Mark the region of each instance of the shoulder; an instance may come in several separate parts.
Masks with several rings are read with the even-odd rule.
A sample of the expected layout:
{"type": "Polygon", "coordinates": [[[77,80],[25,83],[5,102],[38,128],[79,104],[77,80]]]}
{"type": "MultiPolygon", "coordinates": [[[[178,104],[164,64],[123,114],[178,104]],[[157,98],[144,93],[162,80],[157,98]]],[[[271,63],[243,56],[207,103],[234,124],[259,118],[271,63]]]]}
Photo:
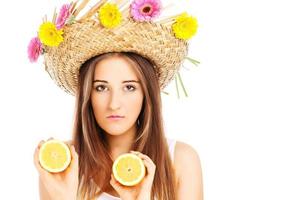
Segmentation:
{"type": "Polygon", "coordinates": [[[174,159],[175,165],[176,165],[181,168],[184,166],[186,170],[187,165],[194,168],[201,167],[200,164],[200,159],[196,149],[190,145],[181,141],[176,141],[175,150],[175,161],[174,159]]]}
{"type": "Polygon", "coordinates": [[[202,188],[202,169],[200,159],[196,149],[190,145],[180,141],[176,141],[175,152],[174,164],[176,169],[178,189],[178,193],[179,199],[189,196],[188,200],[189,199],[202,199],[202,193],[203,195],[202,188]],[[193,180],[192,182],[189,180],[193,180]]]}
{"type": "Polygon", "coordinates": [[[197,155],[198,157],[198,154],[196,150],[191,145],[181,141],[177,140],[176,142],[176,146],[175,147],[176,153],[182,154],[186,153],[190,153],[195,156],[197,155]]]}

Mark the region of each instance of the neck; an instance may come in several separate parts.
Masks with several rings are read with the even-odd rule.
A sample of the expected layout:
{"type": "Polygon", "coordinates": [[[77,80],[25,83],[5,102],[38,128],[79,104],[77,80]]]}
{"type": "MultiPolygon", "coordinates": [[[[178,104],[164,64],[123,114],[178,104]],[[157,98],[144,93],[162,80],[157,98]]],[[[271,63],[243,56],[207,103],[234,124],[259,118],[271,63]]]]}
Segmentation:
{"type": "Polygon", "coordinates": [[[127,131],[126,132],[119,135],[115,135],[107,134],[107,142],[108,140],[110,154],[113,160],[114,160],[120,155],[124,153],[128,153],[132,148],[133,142],[135,138],[136,134],[136,126],[134,126],[127,131]]]}

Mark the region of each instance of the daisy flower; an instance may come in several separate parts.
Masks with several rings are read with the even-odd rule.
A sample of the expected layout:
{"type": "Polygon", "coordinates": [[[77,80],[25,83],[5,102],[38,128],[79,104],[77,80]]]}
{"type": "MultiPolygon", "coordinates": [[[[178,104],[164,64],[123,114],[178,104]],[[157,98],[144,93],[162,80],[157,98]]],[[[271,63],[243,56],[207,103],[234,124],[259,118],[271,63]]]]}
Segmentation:
{"type": "Polygon", "coordinates": [[[64,30],[57,30],[56,26],[51,22],[46,22],[42,24],[41,24],[40,28],[39,26],[38,36],[41,42],[45,45],[53,47],[53,46],[57,47],[63,40],[63,35],[62,37],[63,31],[64,30]]]}
{"type": "Polygon", "coordinates": [[[135,0],[131,5],[131,9],[130,11],[132,16],[134,20],[139,21],[150,21],[159,15],[161,10],[161,1],[159,0],[135,0]]]}
{"type": "Polygon", "coordinates": [[[35,37],[30,40],[27,50],[28,56],[30,62],[35,62],[39,59],[38,58],[42,52],[42,45],[38,37],[35,37]]]}
{"type": "Polygon", "coordinates": [[[70,4],[63,4],[61,8],[58,16],[56,22],[56,28],[59,29],[60,29],[65,25],[66,21],[70,15],[71,14],[70,11],[70,4]]]}
{"type": "Polygon", "coordinates": [[[184,13],[179,16],[178,16],[172,26],[173,32],[175,33],[175,37],[186,40],[189,39],[196,34],[198,26],[197,19],[194,17],[190,16],[186,13],[184,13]]]}
{"type": "Polygon", "coordinates": [[[99,9],[98,16],[101,23],[104,27],[109,28],[113,28],[117,26],[121,23],[122,17],[122,15],[118,8],[116,4],[107,3],[99,9]]]}

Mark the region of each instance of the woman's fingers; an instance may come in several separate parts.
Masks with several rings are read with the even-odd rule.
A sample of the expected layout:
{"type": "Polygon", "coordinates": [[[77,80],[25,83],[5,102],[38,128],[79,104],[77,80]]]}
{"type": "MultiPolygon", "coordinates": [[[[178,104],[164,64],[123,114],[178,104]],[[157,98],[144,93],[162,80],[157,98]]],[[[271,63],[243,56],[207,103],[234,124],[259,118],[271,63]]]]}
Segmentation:
{"type": "Polygon", "coordinates": [[[73,141],[71,140],[67,141],[64,142],[67,144],[70,148],[72,144],[73,146],[73,141]]]}
{"type": "Polygon", "coordinates": [[[71,150],[71,158],[72,156],[71,166],[72,168],[76,168],[77,171],[78,167],[78,161],[79,163],[78,155],[75,149],[74,145],[71,145],[70,152],[71,150]]]}
{"type": "Polygon", "coordinates": [[[139,156],[143,161],[147,169],[148,174],[152,176],[154,176],[155,172],[156,166],[152,160],[151,158],[144,154],[143,154],[140,152],[134,151],[130,151],[133,153],[139,156]]]}
{"type": "Polygon", "coordinates": [[[66,141],[65,143],[67,144],[70,150],[71,154],[72,161],[75,161],[75,163],[78,163],[78,154],[75,149],[75,147],[72,142],[73,141],[66,141]]]}
{"type": "Polygon", "coordinates": [[[79,160],[78,155],[75,149],[74,145],[70,145],[68,144],[71,154],[71,162],[67,169],[63,172],[66,174],[70,174],[69,173],[73,174],[75,172],[77,175],[79,171],[79,160]]]}
{"type": "Polygon", "coordinates": [[[119,193],[120,193],[120,191],[123,187],[115,178],[112,173],[111,176],[110,183],[113,188],[119,193]]]}
{"type": "Polygon", "coordinates": [[[34,162],[35,166],[40,173],[40,171],[41,167],[39,163],[39,156],[38,158],[40,148],[45,141],[43,140],[42,140],[37,144],[39,145],[35,148],[34,155],[34,162]]]}
{"type": "Polygon", "coordinates": [[[149,164],[150,162],[152,166],[155,167],[156,166],[150,157],[146,155],[141,153],[142,152],[132,151],[131,152],[137,155],[143,160],[145,160],[149,162],[149,164]]]}
{"type": "Polygon", "coordinates": [[[147,159],[145,159],[143,160],[145,167],[146,165],[148,176],[154,178],[156,166],[155,165],[150,159],[150,161],[147,159]]]}
{"type": "Polygon", "coordinates": [[[34,156],[34,164],[39,173],[39,174],[43,176],[48,175],[48,172],[42,168],[39,162],[39,154],[40,146],[44,143],[43,139],[38,145],[39,146],[35,149],[34,156]]]}
{"type": "Polygon", "coordinates": [[[150,157],[149,157],[146,155],[140,152],[136,151],[130,151],[133,153],[137,155],[142,158],[147,158],[151,160],[150,157]]]}
{"type": "Polygon", "coordinates": [[[39,173],[42,171],[41,168],[40,163],[39,165],[39,160],[38,156],[39,152],[39,147],[41,146],[39,146],[35,149],[34,156],[34,164],[39,173]]]}
{"type": "Polygon", "coordinates": [[[38,149],[40,149],[41,145],[46,141],[42,140],[38,143],[38,149]]]}

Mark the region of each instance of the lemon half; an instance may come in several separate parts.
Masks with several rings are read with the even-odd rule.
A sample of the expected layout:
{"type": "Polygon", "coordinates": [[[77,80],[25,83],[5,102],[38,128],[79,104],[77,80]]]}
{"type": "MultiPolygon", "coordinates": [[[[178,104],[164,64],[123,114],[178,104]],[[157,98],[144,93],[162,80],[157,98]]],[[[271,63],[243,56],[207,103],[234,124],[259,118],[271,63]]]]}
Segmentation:
{"type": "Polygon", "coordinates": [[[56,173],[64,171],[67,168],[71,161],[71,153],[69,148],[64,142],[57,140],[54,139],[52,140],[47,141],[41,145],[39,152],[39,161],[42,167],[48,171],[51,172],[56,173]]]}
{"type": "Polygon", "coordinates": [[[114,161],[112,169],[113,173],[114,176],[117,181],[123,185],[128,186],[133,186],[141,182],[145,175],[146,171],[145,165],[144,164],[141,158],[134,154],[130,153],[126,153],[121,155],[114,161]]]}

